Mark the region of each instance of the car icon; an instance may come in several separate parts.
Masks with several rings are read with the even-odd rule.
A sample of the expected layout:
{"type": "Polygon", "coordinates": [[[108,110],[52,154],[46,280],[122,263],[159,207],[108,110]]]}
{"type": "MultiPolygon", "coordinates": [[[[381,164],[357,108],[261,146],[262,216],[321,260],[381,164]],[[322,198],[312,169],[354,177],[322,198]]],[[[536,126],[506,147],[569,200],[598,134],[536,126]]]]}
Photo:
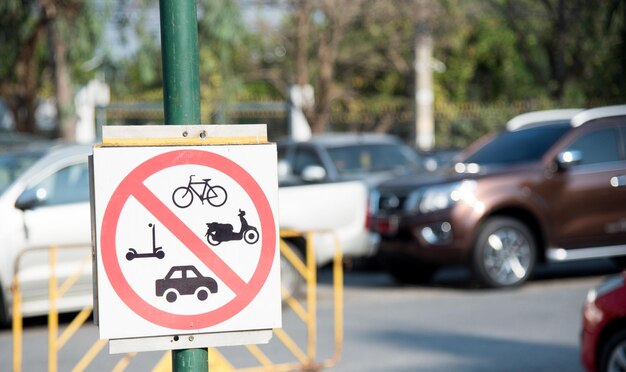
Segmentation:
{"type": "Polygon", "coordinates": [[[214,278],[204,276],[191,264],[186,266],[176,266],[172,267],[166,276],[162,279],[156,279],[155,284],[157,297],[165,296],[166,300],[171,303],[175,302],[180,295],[195,295],[199,300],[203,301],[207,299],[209,292],[213,293],[217,293],[217,283],[214,278]]]}

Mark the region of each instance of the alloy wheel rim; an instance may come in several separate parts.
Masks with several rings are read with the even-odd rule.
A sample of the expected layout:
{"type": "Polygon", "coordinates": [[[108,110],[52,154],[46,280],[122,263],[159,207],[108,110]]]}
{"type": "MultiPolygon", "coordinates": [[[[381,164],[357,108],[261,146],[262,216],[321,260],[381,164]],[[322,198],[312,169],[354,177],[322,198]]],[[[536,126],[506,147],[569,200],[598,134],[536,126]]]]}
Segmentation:
{"type": "Polygon", "coordinates": [[[618,344],[612,352],[609,359],[607,371],[611,372],[626,371],[626,341],[623,341],[619,344],[618,344]]]}
{"type": "Polygon", "coordinates": [[[496,282],[502,285],[513,285],[523,280],[528,274],[531,262],[531,250],[530,243],[524,235],[519,230],[509,227],[505,227],[497,230],[490,234],[485,242],[484,253],[484,265],[487,275],[496,282]]]}

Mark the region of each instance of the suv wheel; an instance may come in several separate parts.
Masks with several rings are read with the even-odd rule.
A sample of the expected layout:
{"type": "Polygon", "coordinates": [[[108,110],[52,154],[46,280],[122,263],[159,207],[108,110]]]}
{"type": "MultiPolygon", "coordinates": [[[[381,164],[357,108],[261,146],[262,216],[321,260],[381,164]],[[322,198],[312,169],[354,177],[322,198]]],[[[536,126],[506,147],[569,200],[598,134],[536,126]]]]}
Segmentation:
{"type": "Polygon", "coordinates": [[[526,226],[517,220],[506,217],[494,217],[487,220],[480,229],[474,248],[472,266],[475,275],[480,283],[488,287],[496,288],[517,286],[525,282],[531,273],[536,259],[536,245],[534,237],[526,226]]]}
{"type": "Polygon", "coordinates": [[[604,372],[607,371],[622,371],[626,370],[626,360],[623,358],[626,353],[626,329],[622,329],[609,338],[600,351],[599,367],[598,371],[604,372]]]}

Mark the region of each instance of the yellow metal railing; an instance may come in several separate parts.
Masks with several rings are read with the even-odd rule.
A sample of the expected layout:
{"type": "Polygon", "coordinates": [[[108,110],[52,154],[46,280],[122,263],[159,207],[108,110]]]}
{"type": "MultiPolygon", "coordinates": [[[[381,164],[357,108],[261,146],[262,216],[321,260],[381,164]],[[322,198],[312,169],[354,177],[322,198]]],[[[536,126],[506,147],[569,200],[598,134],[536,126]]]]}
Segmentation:
{"type": "MultiPolygon", "coordinates": [[[[15,260],[13,282],[11,287],[13,296],[12,312],[13,348],[13,372],[19,372],[22,368],[23,317],[22,312],[22,296],[19,277],[20,271],[20,265],[25,256],[35,252],[47,252],[49,261],[50,277],[48,284],[49,303],[48,324],[48,372],[57,372],[58,361],[57,357],[59,352],[86,321],[93,311],[91,306],[82,309],[59,336],[59,316],[56,304],[57,300],[65,295],[70,288],[75,284],[91,263],[91,254],[86,255],[79,266],[77,271],[67,278],[59,287],[56,274],[57,260],[57,253],[59,249],[75,249],[84,248],[84,246],[70,245],[62,247],[54,246],[33,248],[23,251],[15,260]]],[[[87,366],[85,356],[73,370],[84,370],[87,366]]],[[[103,341],[101,348],[107,343],[103,341]]]]}
{"type": "MultiPolygon", "coordinates": [[[[313,232],[300,232],[292,230],[281,230],[280,252],[305,280],[306,286],[306,301],[304,305],[296,298],[288,297],[283,300],[306,325],[306,346],[304,350],[292,339],[284,329],[273,329],[274,335],[296,359],[295,363],[274,364],[268,356],[256,345],[246,345],[245,347],[261,366],[256,367],[237,369],[215,348],[209,348],[209,367],[212,372],[229,371],[275,371],[318,370],[322,368],[330,368],[338,362],[341,356],[343,340],[343,260],[341,247],[335,236],[335,254],[333,264],[334,340],[334,351],[332,357],[317,362],[317,268],[312,236],[313,232]],[[306,255],[304,263],[283,239],[303,237],[306,241],[306,255]]],[[[42,251],[47,249],[49,256],[50,275],[49,286],[49,297],[50,309],[48,317],[48,372],[57,372],[59,352],[82,325],[87,321],[93,309],[89,306],[80,311],[59,336],[59,316],[56,303],[76,282],[91,262],[91,255],[86,256],[77,271],[58,286],[56,272],[58,249],[73,248],[52,246],[44,248],[36,248],[23,252],[16,260],[12,285],[13,301],[13,372],[21,372],[22,363],[23,321],[21,308],[22,302],[19,277],[20,263],[24,255],[34,250],[42,251]]],[[[72,371],[84,371],[106,345],[107,340],[97,340],[76,364],[72,371]]],[[[166,352],[154,367],[152,371],[171,371],[171,352],[166,352]]],[[[122,357],[112,371],[124,371],[137,353],[128,353],[122,357]]]]}
{"type": "MultiPolygon", "coordinates": [[[[306,306],[302,306],[298,300],[292,297],[285,299],[285,302],[306,325],[307,333],[306,351],[302,350],[292,338],[282,329],[274,329],[274,334],[280,341],[297,359],[297,363],[273,364],[257,345],[247,345],[246,347],[249,351],[260,363],[261,367],[248,368],[238,370],[247,372],[273,370],[271,371],[318,370],[322,368],[330,368],[338,362],[342,353],[343,335],[343,261],[342,251],[338,240],[335,234],[335,253],[333,263],[334,322],[334,353],[331,358],[317,362],[317,267],[313,242],[313,231],[303,232],[283,229],[280,234],[282,239],[301,237],[306,238],[306,256],[304,265],[287,244],[281,241],[281,253],[296,269],[305,279],[307,289],[306,294],[306,306]]],[[[317,231],[330,233],[329,231],[317,231]]]]}

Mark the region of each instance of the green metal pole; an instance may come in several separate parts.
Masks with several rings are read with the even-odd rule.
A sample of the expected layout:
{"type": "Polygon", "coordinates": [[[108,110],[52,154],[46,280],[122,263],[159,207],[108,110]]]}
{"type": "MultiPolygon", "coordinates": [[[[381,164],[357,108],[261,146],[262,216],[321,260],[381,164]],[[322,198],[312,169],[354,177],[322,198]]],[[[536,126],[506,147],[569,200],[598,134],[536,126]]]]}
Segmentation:
{"type": "Polygon", "coordinates": [[[200,124],[200,95],[198,65],[198,41],[196,11],[196,5],[195,0],[160,0],[160,17],[163,72],[165,124],[200,124]]]}
{"type": "MultiPolygon", "coordinates": [[[[164,93],[164,112],[166,125],[179,124],[200,124],[200,94],[198,70],[198,44],[196,10],[195,0],[160,0],[160,16],[164,93]]],[[[177,372],[208,372],[208,348],[172,350],[172,371],[177,372]]]]}

